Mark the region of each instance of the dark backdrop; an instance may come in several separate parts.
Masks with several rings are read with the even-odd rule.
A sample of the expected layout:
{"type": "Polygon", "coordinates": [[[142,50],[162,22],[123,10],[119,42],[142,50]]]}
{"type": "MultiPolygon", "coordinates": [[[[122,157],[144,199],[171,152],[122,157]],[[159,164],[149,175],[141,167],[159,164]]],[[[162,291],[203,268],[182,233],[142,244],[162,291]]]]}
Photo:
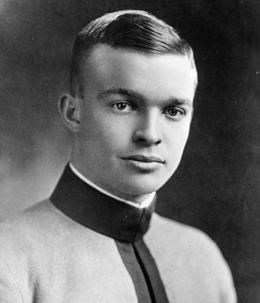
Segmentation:
{"type": "Polygon", "coordinates": [[[255,303],[260,301],[260,239],[259,172],[259,75],[259,69],[260,1],[210,0],[162,0],[158,1],[134,0],[121,1],[81,0],[29,0],[25,1],[13,0],[1,0],[0,5],[0,176],[0,220],[49,195],[69,155],[70,134],[62,127],[56,108],[56,102],[59,96],[67,87],[67,73],[73,37],[88,21],[108,11],[131,8],[148,10],[177,27],[193,46],[199,74],[199,87],[195,102],[195,113],[190,138],[180,167],[174,176],[161,191],[161,196],[157,210],[164,215],[200,228],[210,235],[218,244],[232,269],[239,297],[239,302],[255,303]]]}

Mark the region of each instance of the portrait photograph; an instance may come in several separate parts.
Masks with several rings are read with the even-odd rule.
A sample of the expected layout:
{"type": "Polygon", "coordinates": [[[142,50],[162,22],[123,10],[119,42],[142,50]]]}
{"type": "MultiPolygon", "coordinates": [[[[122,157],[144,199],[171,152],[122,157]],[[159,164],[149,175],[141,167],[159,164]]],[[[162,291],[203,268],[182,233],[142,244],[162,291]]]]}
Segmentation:
{"type": "Polygon", "coordinates": [[[167,0],[153,1],[139,0],[111,1],[91,0],[0,0],[0,303],[255,303],[260,302],[260,129],[260,3],[256,0],[167,0]]]}

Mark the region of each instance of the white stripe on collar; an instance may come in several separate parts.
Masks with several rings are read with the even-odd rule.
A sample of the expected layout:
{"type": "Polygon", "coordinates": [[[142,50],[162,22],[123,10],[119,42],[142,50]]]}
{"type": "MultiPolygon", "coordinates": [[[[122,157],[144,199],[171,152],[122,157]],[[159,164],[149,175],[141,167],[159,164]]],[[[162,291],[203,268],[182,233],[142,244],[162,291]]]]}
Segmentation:
{"type": "Polygon", "coordinates": [[[81,180],[97,190],[102,193],[120,202],[122,202],[132,206],[138,208],[142,209],[148,207],[152,202],[155,196],[155,192],[153,192],[150,194],[149,194],[147,199],[146,199],[140,203],[138,203],[124,199],[114,195],[103,189],[98,186],[87,178],[82,174],[74,167],[72,163],[69,163],[69,165],[73,173],[81,179],[81,180]]]}

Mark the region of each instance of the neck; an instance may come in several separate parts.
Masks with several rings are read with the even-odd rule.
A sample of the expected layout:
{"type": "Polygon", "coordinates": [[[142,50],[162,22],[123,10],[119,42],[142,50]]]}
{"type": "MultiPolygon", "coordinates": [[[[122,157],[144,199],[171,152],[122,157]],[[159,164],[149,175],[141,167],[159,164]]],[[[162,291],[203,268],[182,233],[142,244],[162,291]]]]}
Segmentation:
{"type": "Polygon", "coordinates": [[[110,191],[103,187],[81,172],[80,170],[75,163],[70,162],[69,166],[75,175],[76,175],[83,181],[94,188],[102,193],[120,201],[124,202],[137,207],[142,208],[146,207],[151,203],[155,196],[155,192],[150,193],[145,195],[137,196],[131,195],[127,195],[116,192],[116,193],[110,191]]]}
{"type": "Polygon", "coordinates": [[[141,239],[148,229],[151,217],[155,207],[155,199],[146,208],[134,207],[126,203],[120,203],[115,199],[105,195],[91,186],[90,186],[73,173],[69,166],[67,165],[50,199],[53,204],[68,217],[86,227],[99,233],[123,242],[133,242],[141,239]]]}

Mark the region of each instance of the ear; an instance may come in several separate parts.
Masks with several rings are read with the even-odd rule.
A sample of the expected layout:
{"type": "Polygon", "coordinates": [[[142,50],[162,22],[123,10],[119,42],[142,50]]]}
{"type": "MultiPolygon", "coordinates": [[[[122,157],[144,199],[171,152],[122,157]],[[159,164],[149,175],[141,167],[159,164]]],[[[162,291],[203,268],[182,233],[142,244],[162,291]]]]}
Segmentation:
{"type": "Polygon", "coordinates": [[[69,94],[64,94],[60,99],[58,103],[58,108],[61,116],[64,123],[71,131],[76,132],[79,130],[80,122],[80,100],[78,97],[74,97],[69,94]]]}

